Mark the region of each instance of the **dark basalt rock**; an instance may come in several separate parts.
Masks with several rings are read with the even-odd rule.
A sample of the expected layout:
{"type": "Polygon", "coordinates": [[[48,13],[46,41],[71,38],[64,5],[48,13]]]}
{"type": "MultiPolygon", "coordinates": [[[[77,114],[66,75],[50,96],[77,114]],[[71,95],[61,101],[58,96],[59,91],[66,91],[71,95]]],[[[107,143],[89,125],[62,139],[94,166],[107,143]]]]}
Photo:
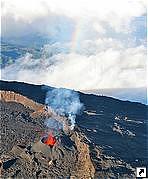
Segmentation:
{"type": "MultiPolygon", "coordinates": [[[[62,134],[60,137],[59,145],[53,149],[54,157],[44,150],[42,151],[36,149],[39,144],[45,130],[44,124],[45,116],[37,116],[34,119],[31,115],[33,111],[23,105],[15,102],[9,102],[1,101],[1,124],[2,128],[1,133],[1,137],[2,141],[1,146],[1,161],[5,162],[17,159],[9,168],[2,169],[2,175],[5,177],[11,176],[20,177],[28,177],[41,178],[50,176],[51,177],[57,177],[61,178],[75,176],[75,178],[81,178],[79,173],[83,173],[83,178],[88,178],[92,176],[96,178],[135,178],[135,168],[141,166],[148,166],[147,143],[148,138],[147,129],[148,110],[147,106],[139,103],[135,103],[127,101],[121,101],[110,97],[90,95],[79,93],[80,99],[86,109],[76,118],[76,126],[73,132],[68,134],[62,134]],[[19,155],[19,151],[13,153],[14,147],[23,152],[19,155]],[[88,174],[89,168],[91,168],[91,174],[88,174]],[[49,163],[52,157],[52,163],[49,163]]],[[[34,85],[16,82],[10,82],[0,81],[0,90],[13,91],[23,95],[35,101],[36,102],[44,104],[45,96],[47,90],[51,90],[54,88],[45,88],[41,85],[34,85]]]]}

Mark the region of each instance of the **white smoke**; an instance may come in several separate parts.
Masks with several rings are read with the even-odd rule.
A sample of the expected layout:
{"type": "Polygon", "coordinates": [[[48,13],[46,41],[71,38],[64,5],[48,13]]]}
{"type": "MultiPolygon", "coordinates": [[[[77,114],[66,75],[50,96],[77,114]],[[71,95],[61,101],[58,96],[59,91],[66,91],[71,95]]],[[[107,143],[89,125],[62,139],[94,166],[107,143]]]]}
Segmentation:
{"type": "Polygon", "coordinates": [[[54,130],[57,129],[62,129],[63,128],[62,123],[58,122],[57,120],[52,118],[48,118],[45,122],[45,125],[49,128],[54,130]]]}
{"type": "Polygon", "coordinates": [[[60,131],[63,130],[63,123],[54,118],[50,117],[51,118],[47,118],[45,121],[45,123],[44,123],[47,128],[49,134],[49,131],[50,133],[51,131],[54,136],[58,134],[59,134],[60,131]]]}
{"type": "MultiPolygon", "coordinates": [[[[76,116],[81,110],[83,106],[83,105],[80,101],[78,93],[74,91],[62,88],[58,88],[60,89],[53,89],[52,91],[48,91],[46,97],[45,104],[49,106],[57,114],[68,118],[69,120],[70,126],[72,131],[75,125],[75,120],[76,116]]],[[[51,125],[52,120],[51,122],[50,119],[49,119],[46,124],[51,127],[52,125],[56,126],[55,125],[54,121],[51,125]]]]}

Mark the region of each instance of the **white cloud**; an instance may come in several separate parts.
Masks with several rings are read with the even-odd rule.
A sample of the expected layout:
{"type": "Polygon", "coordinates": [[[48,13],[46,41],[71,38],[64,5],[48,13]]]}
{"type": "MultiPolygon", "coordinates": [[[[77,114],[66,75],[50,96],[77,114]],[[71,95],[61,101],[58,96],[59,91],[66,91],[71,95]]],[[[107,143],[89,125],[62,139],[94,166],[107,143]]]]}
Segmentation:
{"type": "MultiPolygon", "coordinates": [[[[27,35],[39,33],[46,37],[53,39],[54,43],[45,45],[43,50],[44,56],[40,59],[34,59],[29,55],[17,60],[16,63],[7,67],[2,70],[2,78],[9,80],[16,80],[34,83],[46,84],[54,86],[63,87],[81,90],[85,90],[105,88],[137,88],[146,86],[146,48],[144,42],[145,40],[140,38],[139,36],[134,36],[137,26],[135,18],[144,16],[146,13],[146,0],[73,0],[75,1],[67,0],[2,0],[2,36],[7,37],[19,37],[27,35]],[[140,45],[136,43],[137,38],[139,39],[140,45]]],[[[140,27],[143,28],[145,22],[141,21],[140,27]]]]}
{"type": "Polygon", "coordinates": [[[53,45],[45,46],[46,51],[49,51],[46,49],[52,49],[53,56],[48,58],[34,59],[29,55],[26,56],[21,59],[17,60],[16,64],[9,66],[2,70],[2,77],[5,79],[24,81],[34,83],[43,83],[51,85],[60,87],[60,86],[74,89],[83,90],[95,89],[104,88],[125,88],[141,87],[146,86],[146,79],[145,75],[146,71],[146,61],[145,63],[146,56],[146,52],[145,47],[141,46],[133,48],[126,48],[122,46],[120,48],[120,42],[118,48],[115,47],[117,42],[108,44],[110,42],[105,39],[101,39],[95,42],[94,43],[95,49],[91,44],[92,52],[90,51],[91,55],[87,55],[87,47],[81,51],[77,53],[72,53],[65,50],[68,45],[66,43],[65,49],[58,51],[60,44],[54,47],[56,50],[53,49],[53,45]],[[98,44],[99,41],[100,45],[95,46],[95,43],[98,44]],[[98,48],[102,46],[103,49],[98,48]]]}
{"type": "Polygon", "coordinates": [[[143,15],[146,13],[146,2],[141,0],[101,0],[76,0],[72,1],[68,0],[37,0],[2,0],[2,22],[7,24],[6,25],[2,24],[2,31],[10,28],[17,29],[20,22],[21,28],[25,28],[26,31],[29,30],[30,26],[35,30],[36,28],[42,32],[43,30],[41,27],[46,27],[43,29],[50,31],[49,25],[54,25],[50,22],[57,20],[52,16],[64,16],[69,18],[73,18],[74,21],[78,21],[81,19],[97,19],[97,26],[95,22],[95,28],[100,31],[104,32],[104,27],[99,23],[103,22],[106,23],[116,31],[119,32],[124,32],[129,33],[130,29],[130,23],[133,19],[135,17],[143,15]],[[42,22],[45,17],[46,21],[46,24],[42,22]],[[8,25],[10,21],[11,26],[8,25]],[[35,23],[38,22],[38,25],[35,23]],[[11,25],[14,24],[14,26],[11,25]]]}
{"type": "Polygon", "coordinates": [[[103,19],[105,18],[112,13],[117,15],[122,18],[126,17],[135,16],[139,16],[146,12],[146,1],[144,0],[109,0],[111,1],[106,0],[102,1],[103,0],[77,0],[73,1],[65,0],[58,1],[60,0],[30,0],[2,0],[3,13],[5,14],[9,12],[13,12],[17,18],[32,18],[37,17],[42,15],[46,15],[49,10],[55,13],[62,13],[67,15],[68,16],[83,16],[81,15],[95,16],[98,18],[103,19]]]}

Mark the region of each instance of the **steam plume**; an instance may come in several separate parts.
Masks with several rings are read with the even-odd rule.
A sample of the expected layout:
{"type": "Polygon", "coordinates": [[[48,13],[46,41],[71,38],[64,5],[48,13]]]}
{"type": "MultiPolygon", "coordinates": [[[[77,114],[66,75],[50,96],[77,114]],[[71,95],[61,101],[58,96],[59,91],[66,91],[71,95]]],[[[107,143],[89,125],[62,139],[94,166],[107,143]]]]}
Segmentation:
{"type": "Polygon", "coordinates": [[[52,91],[48,91],[46,97],[45,103],[57,113],[58,115],[63,116],[68,118],[70,125],[71,130],[73,130],[75,125],[75,119],[77,114],[81,111],[83,104],[81,103],[77,92],[67,89],[61,88],[57,88],[59,89],[53,89],[52,91]]]}

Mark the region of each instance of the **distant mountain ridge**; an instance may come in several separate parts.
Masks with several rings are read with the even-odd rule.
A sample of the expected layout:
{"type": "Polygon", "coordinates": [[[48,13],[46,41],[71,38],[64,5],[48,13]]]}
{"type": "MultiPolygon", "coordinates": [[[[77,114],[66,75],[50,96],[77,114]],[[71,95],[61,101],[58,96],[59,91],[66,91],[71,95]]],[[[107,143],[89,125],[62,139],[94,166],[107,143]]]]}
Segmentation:
{"type": "MultiPolygon", "coordinates": [[[[31,84],[23,82],[11,81],[0,80],[0,90],[12,91],[17,92],[28,97],[29,97],[34,100],[40,103],[43,103],[44,105],[44,101],[46,93],[48,90],[52,90],[56,88],[55,87],[51,87],[46,85],[39,85],[31,84]],[[31,93],[30,94],[30,89],[33,92],[31,93]],[[40,96],[37,95],[40,94],[40,96]]],[[[85,91],[89,93],[87,94],[88,93],[79,92],[80,96],[92,96],[100,98],[109,99],[113,100],[117,102],[118,101],[124,102],[128,104],[133,103],[133,104],[135,103],[140,105],[140,103],[138,102],[124,101],[117,99],[116,99],[112,97],[105,96],[101,94],[102,95],[96,95],[89,92],[91,91],[85,91]]]]}
{"type": "Polygon", "coordinates": [[[117,99],[123,100],[126,101],[126,100],[134,102],[139,102],[145,104],[147,104],[147,88],[145,87],[138,87],[140,88],[136,87],[138,88],[119,88],[111,89],[113,88],[101,89],[84,90],[81,91],[87,94],[92,94],[101,95],[113,97],[117,99]]]}

